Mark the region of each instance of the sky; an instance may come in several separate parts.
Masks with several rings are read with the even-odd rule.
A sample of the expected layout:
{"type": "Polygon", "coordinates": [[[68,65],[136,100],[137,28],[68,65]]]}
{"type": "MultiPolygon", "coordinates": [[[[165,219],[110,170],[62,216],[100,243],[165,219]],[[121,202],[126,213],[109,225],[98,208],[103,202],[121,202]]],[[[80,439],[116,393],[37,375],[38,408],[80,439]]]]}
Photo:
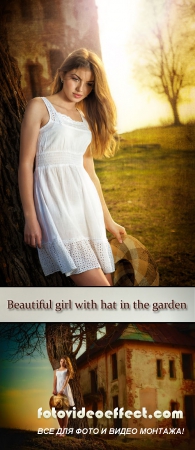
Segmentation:
{"type": "MultiPolygon", "coordinates": [[[[30,430],[38,430],[38,428],[58,428],[58,421],[52,417],[48,419],[42,418],[38,419],[37,414],[38,408],[42,407],[43,411],[50,410],[49,405],[49,400],[52,395],[53,387],[53,379],[54,373],[48,358],[46,348],[46,344],[42,344],[42,349],[44,357],[34,351],[33,357],[27,356],[15,362],[10,361],[10,357],[16,345],[14,341],[0,339],[0,390],[1,412],[2,410],[0,427],[25,429],[30,430]]],[[[84,344],[78,354],[78,357],[86,349],[84,344]]],[[[103,335],[99,333],[98,336],[100,337],[103,335]]],[[[104,332],[104,328],[101,330],[104,332]]]]}
{"type": "Polygon", "coordinates": [[[9,343],[6,341],[1,340],[0,351],[0,386],[1,408],[1,427],[15,428],[35,430],[46,427],[57,427],[57,423],[55,419],[37,419],[37,411],[41,406],[45,410],[49,410],[49,400],[52,394],[53,386],[53,370],[46,354],[46,348],[42,350],[45,352],[46,357],[44,358],[37,354],[35,354],[33,358],[26,357],[16,362],[11,362],[6,359],[8,355],[9,343]]]}
{"type": "MultiPolygon", "coordinates": [[[[118,120],[118,129],[119,133],[143,127],[161,124],[168,116],[171,117],[171,111],[167,102],[150,90],[142,88],[136,81],[136,75],[133,70],[133,63],[135,56],[134,40],[137,33],[143,33],[143,40],[147,34],[148,30],[152,28],[153,22],[152,17],[148,8],[146,8],[147,0],[95,0],[97,7],[99,28],[102,56],[108,79],[112,95],[117,106],[118,120]]],[[[191,101],[187,104],[183,104],[180,109],[185,118],[190,117],[194,114],[195,100],[195,95],[193,90],[191,101]]],[[[155,0],[156,4],[160,5],[161,1],[155,0]]],[[[162,9],[159,13],[162,19],[162,9]]],[[[170,4],[170,0],[166,3],[170,4]]]]}

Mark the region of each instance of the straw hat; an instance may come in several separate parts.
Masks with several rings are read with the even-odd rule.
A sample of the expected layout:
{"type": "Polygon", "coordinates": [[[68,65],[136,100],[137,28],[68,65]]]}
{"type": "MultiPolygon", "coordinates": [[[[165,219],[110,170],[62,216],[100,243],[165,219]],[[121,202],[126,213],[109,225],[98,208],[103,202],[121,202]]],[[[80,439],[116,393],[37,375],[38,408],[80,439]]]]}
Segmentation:
{"type": "Polygon", "coordinates": [[[115,237],[109,241],[111,246],[112,251],[115,263],[115,271],[113,275],[113,282],[114,286],[159,286],[159,276],[157,266],[154,260],[147,249],[142,243],[132,236],[128,235],[123,239],[123,243],[119,243],[115,237]]]}
{"type": "Polygon", "coordinates": [[[67,396],[58,394],[56,395],[52,395],[49,401],[50,410],[51,409],[53,408],[51,407],[55,407],[56,410],[67,410],[69,407],[69,401],[67,396]]]}

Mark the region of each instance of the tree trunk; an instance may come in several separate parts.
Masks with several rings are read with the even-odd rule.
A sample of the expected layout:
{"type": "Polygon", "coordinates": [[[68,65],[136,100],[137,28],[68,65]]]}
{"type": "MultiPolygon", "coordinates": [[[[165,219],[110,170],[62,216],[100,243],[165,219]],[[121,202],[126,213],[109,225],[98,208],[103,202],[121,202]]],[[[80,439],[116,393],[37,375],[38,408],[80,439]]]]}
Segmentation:
{"type": "MultiPolygon", "coordinates": [[[[46,341],[48,356],[53,369],[54,370],[59,368],[59,362],[62,357],[68,356],[71,360],[74,372],[74,378],[69,382],[70,384],[77,411],[81,409],[84,405],[84,402],[79,379],[77,371],[76,359],[73,353],[71,331],[70,324],[66,323],[46,323],[46,341]]],[[[70,418],[68,423],[68,427],[73,428],[75,432],[79,428],[87,428],[88,426],[87,418],[85,417],[81,419],[78,418],[74,419],[70,418]]],[[[81,435],[73,434],[76,436],[81,437],[81,435]]],[[[51,393],[52,391],[52,384],[51,386],[51,393]]]]}
{"type": "Polygon", "coordinates": [[[3,36],[1,33],[0,54],[0,64],[1,68],[0,79],[0,133],[1,137],[0,154],[1,167],[0,180],[0,198],[1,208],[0,231],[1,240],[0,245],[0,286],[7,286],[74,286],[72,280],[58,273],[45,278],[40,265],[36,250],[31,248],[24,244],[23,237],[24,220],[19,196],[17,176],[18,166],[20,126],[26,104],[20,85],[20,75],[16,61],[9,54],[5,30],[3,36]]]}
{"type": "Polygon", "coordinates": [[[179,116],[178,107],[178,103],[176,99],[169,99],[172,110],[174,119],[174,125],[176,126],[180,126],[181,124],[179,116]]]}

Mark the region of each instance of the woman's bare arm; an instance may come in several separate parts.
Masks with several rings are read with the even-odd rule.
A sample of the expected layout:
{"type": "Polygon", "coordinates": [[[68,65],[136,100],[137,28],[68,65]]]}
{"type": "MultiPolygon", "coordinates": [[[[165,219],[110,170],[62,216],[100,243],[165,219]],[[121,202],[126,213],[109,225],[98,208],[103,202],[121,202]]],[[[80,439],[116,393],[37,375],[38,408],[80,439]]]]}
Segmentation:
{"type": "Polygon", "coordinates": [[[34,202],[33,193],[33,170],[38,136],[40,128],[48,118],[45,117],[48,115],[43,101],[39,98],[35,98],[29,102],[26,109],[21,129],[21,134],[20,157],[18,177],[19,179],[19,187],[25,220],[24,237],[24,242],[33,247],[41,247],[41,229],[37,219],[34,202]]]}
{"type": "Polygon", "coordinates": [[[112,218],[105,201],[99,179],[97,176],[95,171],[93,158],[91,154],[90,149],[88,148],[84,156],[84,167],[94,184],[97,190],[102,206],[104,217],[105,225],[106,229],[110,232],[117,238],[120,243],[122,243],[122,237],[126,235],[126,233],[125,228],[116,223],[112,218]]]}

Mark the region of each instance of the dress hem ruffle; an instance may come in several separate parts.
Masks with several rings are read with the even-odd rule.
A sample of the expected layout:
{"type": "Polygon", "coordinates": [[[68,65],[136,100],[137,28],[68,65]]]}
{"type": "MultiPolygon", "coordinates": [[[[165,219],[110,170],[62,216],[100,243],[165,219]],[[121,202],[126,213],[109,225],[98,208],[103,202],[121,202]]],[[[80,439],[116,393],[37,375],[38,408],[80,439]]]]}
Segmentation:
{"type": "Polygon", "coordinates": [[[54,239],[52,242],[42,243],[42,247],[38,251],[40,261],[43,271],[46,276],[59,271],[67,276],[78,274],[100,267],[105,274],[114,272],[115,268],[112,252],[109,242],[96,239],[93,240],[87,239],[78,240],[74,239],[65,241],[54,239]]]}

